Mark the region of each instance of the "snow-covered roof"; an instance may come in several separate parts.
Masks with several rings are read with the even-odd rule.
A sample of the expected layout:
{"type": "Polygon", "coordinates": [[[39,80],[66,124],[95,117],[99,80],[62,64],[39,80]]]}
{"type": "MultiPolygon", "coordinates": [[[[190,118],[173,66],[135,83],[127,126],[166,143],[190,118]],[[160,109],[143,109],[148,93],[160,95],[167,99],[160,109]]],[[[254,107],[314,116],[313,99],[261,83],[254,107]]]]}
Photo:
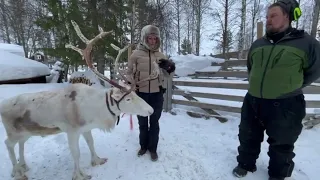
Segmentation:
{"type": "Polygon", "coordinates": [[[0,50],[2,50],[13,53],[14,54],[24,57],[25,57],[25,53],[23,47],[19,45],[14,44],[0,43],[0,50]]]}
{"type": "Polygon", "coordinates": [[[42,76],[50,75],[50,70],[48,66],[39,62],[11,53],[0,49],[0,81],[23,79],[42,76]]]}

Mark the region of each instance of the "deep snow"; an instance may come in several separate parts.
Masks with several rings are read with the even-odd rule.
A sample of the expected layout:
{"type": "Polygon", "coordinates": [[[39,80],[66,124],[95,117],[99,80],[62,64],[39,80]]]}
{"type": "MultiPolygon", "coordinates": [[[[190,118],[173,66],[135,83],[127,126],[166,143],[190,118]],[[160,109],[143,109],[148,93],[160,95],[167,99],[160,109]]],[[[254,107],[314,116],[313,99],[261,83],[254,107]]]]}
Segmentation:
{"type": "MultiPolygon", "coordinates": [[[[96,150],[99,156],[110,158],[106,164],[96,167],[90,167],[90,155],[89,150],[83,139],[80,140],[81,154],[81,165],[87,173],[93,176],[92,180],[117,180],[115,179],[128,180],[138,179],[141,180],[194,180],[228,180],[237,179],[232,176],[231,171],[236,164],[236,159],[238,142],[237,137],[239,117],[229,116],[229,121],[223,124],[214,119],[208,120],[192,118],[186,115],[183,109],[176,108],[177,115],[172,115],[164,112],[160,122],[159,160],[158,162],[152,162],[148,154],[142,157],[138,158],[136,154],[139,147],[138,140],[138,127],[136,117],[134,117],[134,129],[131,131],[129,127],[129,116],[125,115],[112,133],[104,133],[98,130],[93,131],[96,150]]],[[[73,161],[69,151],[65,134],[64,133],[43,138],[39,137],[34,137],[28,140],[25,147],[25,158],[31,170],[27,173],[30,179],[43,180],[70,180],[72,175],[73,167],[73,161]]],[[[296,150],[297,155],[295,159],[296,165],[292,179],[299,180],[316,180],[318,176],[318,171],[320,168],[320,148],[319,129],[313,129],[309,130],[304,130],[300,138],[297,143],[296,150]]],[[[0,100],[19,94],[27,92],[36,92],[44,90],[62,88],[68,84],[52,84],[14,85],[0,85],[0,100]]],[[[268,162],[267,149],[267,143],[263,142],[262,152],[257,164],[258,170],[255,174],[250,174],[244,179],[249,180],[267,180],[267,166],[268,162]]],[[[1,158],[0,169],[0,179],[10,179],[11,165],[4,143],[0,143],[0,154],[1,158]]],[[[4,142],[6,135],[2,123],[0,123],[0,142],[4,142]]]]}
{"type": "Polygon", "coordinates": [[[224,61],[223,59],[215,58],[214,58],[210,56],[196,56],[192,54],[187,54],[189,55],[177,55],[170,58],[175,62],[176,66],[176,69],[175,74],[177,74],[179,76],[186,76],[195,73],[195,71],[198,71],[208,67],[210,67],[212,62],[221,63],[225,62],[224,61]]]}

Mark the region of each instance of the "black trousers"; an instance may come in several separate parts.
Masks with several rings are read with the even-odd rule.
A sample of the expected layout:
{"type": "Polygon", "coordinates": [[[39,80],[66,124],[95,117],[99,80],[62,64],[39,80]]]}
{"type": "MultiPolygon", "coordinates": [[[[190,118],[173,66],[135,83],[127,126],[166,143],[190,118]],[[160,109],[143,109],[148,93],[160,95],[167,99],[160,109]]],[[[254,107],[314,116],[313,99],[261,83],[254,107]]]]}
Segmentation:
{"type": "Polygon", "coordinates": [[[303,128],[302,121],[306,114],[306,105],[303,94],[288,98],[273,100],[256,98],[246,93],[241,112],[241,121],[239,127],[239,137],[240,145],[238,148],[238,153],[237,160],[240,166],[248,171],[252,171],[256,166],[256,159],[259,157],[261,145],[264,139],[264,131],[265,129],[268,136],[267,142],[269,143],[269,147],[268,156],[270,157],[268,171],[270,177],[290,177],[292,173],[294,166],[293,158],[295,157],[294,148],[294,144],[297,140],[303,128]]]}
{"type": "Polygon", "coordinates": [[[163,107],[163,100],[164,102],[163,92],[151,93],[147,93],[137,92],[137,95],[146,101],[154,110],[154,112],[150,117],[149,121],[148,122],[148,117],[137,116],[139,124],[139,130],[140,132],[139,137],[140,145],[142,149],[147,149],[151,152],[156,152],[158,144],[159,138],[160,127],[159,126],[159,120],[161,116],[163,107]],[[150,122],[150,127],[149,125],[150,122]]]}

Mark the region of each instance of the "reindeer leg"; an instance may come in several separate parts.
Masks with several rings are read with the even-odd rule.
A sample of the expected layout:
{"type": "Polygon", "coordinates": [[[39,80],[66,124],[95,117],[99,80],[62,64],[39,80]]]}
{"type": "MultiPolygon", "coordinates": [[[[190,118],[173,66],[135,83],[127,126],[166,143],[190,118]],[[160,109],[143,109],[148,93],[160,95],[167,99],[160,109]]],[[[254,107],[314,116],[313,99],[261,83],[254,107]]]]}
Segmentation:
{"type": "Polygon", "coordinates": [[[12,171],[11,176],[15,178],[15,180],[26,180],[28,179],[24,173],[24,172],[21,168],[17,162],[16,156],[14,150],[14,148],[18,140],[17,140],[13,138],[8,137],[5,141],[5,145],[6,144],[10,159],[12,163],[13,168],[12,171]]]}
{"type": "Polygon", "coordinates": [[[72,180],[87,180],[91,179],[91,176],[89,176],[82,172],[82,171],[80,168],[80,154],[79,143],[79,139],[80,135],[77,133],[68,132],[67,134],[68,138],[69,149],[70,149],[74,162],[74,171],[73,175],[72,180]]]}
{"type": "Polygon", "coordinates": [[[85,132],[82,134],[86,142],[87,143],[91,153],[91,164],[92,166],[101,165],[107,162],[107,158],[102,158],[98,157],[94,148],[94,142],[91,131],[87,131],[89,132],[85,132]]]}
{"type": "Polygon", "coordinates": [[[26,172],[30,169],[29,168],[26,164],[24,154],[24,145],[26,141],[27,140],[20,140],[19,143],[19,162],[18,164],[24,172],[26,172]]]}

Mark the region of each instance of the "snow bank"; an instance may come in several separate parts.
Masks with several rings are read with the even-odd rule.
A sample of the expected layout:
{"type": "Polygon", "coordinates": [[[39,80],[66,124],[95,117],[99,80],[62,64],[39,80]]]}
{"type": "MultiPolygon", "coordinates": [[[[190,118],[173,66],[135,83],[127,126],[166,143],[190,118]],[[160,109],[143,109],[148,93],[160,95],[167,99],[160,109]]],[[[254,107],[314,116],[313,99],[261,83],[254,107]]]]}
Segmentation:
{"type": "Polygon", "coordinates": [[[212,62],[221,63],[225,62],[224,61],[224,59],[215,58],[208,56],[196,56],[192,54],[187,54],[189,55],[179,55],[171,57],[171,58],[176,64],[176,74],[179,76],[186,76],[190,74],[194,74],[196,72],[195,71],[203,69],[210,66],[212,62]]]}
{"type": "Polygon", "coordinates": [[[220,70],[221,66],[208,66],[200,70],[196,70],[196,72],[218,72],[220,70]]]}
{"type": "Polygon", "coordinates": [[[51,75],[46,77],[46,82],[49,83],[57,83],[60,75],[61,70],[62,72],[62,67],[64,64],[62,62],[58,61],[52,66],[52,70],[50,71],[51,75]]]}
{"type": "Polygon", "coordinates": [[[20,56],[25,57],[25,53],[23,47],[19,45],[13,44],[0,43],[0,50],[2,50],[15,54],[20,56]]]}
{"type": "Polygon", "coordinates": [[[49,67],[44,64],[41,63],[27,58],[22,57],[16,54],[13,54],[7,51],[1,50],[0,51],[0,81],[12,80],[29,78],[41,76],[50,75],[50,71],[49,67]]]}

